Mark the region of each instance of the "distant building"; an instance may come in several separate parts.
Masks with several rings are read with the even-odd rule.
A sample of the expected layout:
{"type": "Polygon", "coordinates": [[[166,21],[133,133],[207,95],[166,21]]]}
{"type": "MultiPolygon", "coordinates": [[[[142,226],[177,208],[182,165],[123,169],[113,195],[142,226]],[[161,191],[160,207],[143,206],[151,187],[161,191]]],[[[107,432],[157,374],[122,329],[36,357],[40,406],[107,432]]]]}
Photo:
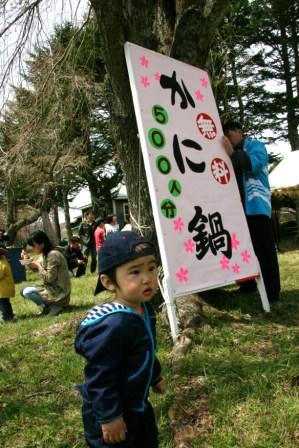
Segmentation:
{"type": "MultiPolygon", "coordinates": [[[[126,224],[126,218],[129,214],[129,207],[128,203],[127,190],[125,185],[120,185],[112,190],[111,191],[111,202],[107,204],[103,204],[100,208],[100,214],[105,218],[109,214],[115,213],[120,229],[126,224]]],[[[92,208],[92,205],[90,193],[88,189],[82,189],[74,199],[70,203],[70,215],[73,232],[76,234],[78,230],[80,223],[84,217],[85,212],[92,208]]],[[[62,231],[65,235],[64,226],[64,216],[63,211],[60,214],[60,218],[62,225],[62,231]]]]}

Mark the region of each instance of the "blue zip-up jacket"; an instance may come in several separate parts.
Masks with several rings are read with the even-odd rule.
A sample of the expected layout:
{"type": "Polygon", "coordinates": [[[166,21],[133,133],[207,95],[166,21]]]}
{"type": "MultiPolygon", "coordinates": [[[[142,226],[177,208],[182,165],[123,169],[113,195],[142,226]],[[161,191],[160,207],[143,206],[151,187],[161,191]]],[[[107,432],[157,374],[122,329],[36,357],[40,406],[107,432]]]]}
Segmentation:
{"type": "Polygon", "coordinates": [[[272,212],[271,209],[271,200],[270,187],[268,177],[268,154],[264,144],[257,140],[245,139],[243,149],[249,158],[251,166],[251,170],[243,170],[243,180],[245,196],[245,207],[246,215],[264,215],[271,217],[272,212]]]}
{"type": "Polygon", "coordinates": [[[117,418],[127,410],[132,410],[143,412],[145,408],[150,386],[154,385],[160,381],[161,368],[155,354],[156,343],[155,330],[155,317],[152,308],[147,304],[143,306],[144,313],[143,317],[124,305],[112,303],[95,306],[80,324],[75,342],[75,351],[85,357],[87,362],[84,370],[85,384],[78,386],[86,404],[91,406],[97,425],[109,422],[117,418]]]}

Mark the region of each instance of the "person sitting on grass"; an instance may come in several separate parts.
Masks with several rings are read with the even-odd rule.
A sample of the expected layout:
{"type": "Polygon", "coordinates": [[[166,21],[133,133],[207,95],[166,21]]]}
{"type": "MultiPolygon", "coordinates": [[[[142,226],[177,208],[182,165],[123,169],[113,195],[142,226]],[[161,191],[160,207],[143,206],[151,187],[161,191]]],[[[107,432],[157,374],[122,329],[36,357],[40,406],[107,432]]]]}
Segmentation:
{"type": "Polygon", "coordinates": [[[116,232],[107,237],[101,250],[98,282],[95,294],[105,289],[116,294],[112,301],[94,307],[80,324],[75,343],[76,352],[86,358],[87,362],[84,372],[85,376],[85,383],[79,387],[83,400],[82,414],[86,441],[90,448],[104,448],[114,446],[121,446],[129,448],[143,447],[152,448],[158,447],[157,429],[153,410],[148,398],[150,385],[156,393],[166,393],[166,385],[161,376],[161,368],[155,354],[155,319],[153,311],[149,304],[157,289],[157,270],[154,244],[132,232],[116,232]]]}
{"type": "Polygon", "coordinates": [[[0,243],[0,324],[14,320],[14,315],[10,299],[15,296],[15,289],[13,276],[10,265],[7,259],[8,251],[4,244],[0,243]]]}
{"type": "Polygon", "coordinates": [[[67,260],[68,266],[69,271],[77,278],[85,275],[87,262],[87,257],[83,255],[80,246],[80,238],[77,236],[73,236],[70,240],[68,247],[65,250],[65,256],[67,260]]]}
{"type": "MultiPolygon", "coordinates": [[[[31,269],[39,273],[42,281],[42,285],[29,287],[24,288],[21,293],[24,298],[32,301],[43,309],[41,314],[56,315],[60,313],[70,303],[71,283],[66,258],[60,251],[55,249],[45,232],[39,230],[32,233],[27,242],[35,254],[42,256],[41,261],[32,261],[26,265],[31,269]]],[[[24,259],[29,259],[28,255],[24,250],[20,256],[24,259]]]]}

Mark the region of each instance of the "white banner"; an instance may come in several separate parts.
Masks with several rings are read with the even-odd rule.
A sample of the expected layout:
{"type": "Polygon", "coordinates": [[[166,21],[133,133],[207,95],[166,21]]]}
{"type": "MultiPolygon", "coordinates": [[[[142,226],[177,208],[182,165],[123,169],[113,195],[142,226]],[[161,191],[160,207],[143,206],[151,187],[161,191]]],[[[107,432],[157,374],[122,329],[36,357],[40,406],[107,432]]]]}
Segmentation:
{"type": "Polygon", "coordinates": [[[260,270],[253,249],[231,161],[226,154],[221,142],[223,132],[208,75],[202,70],[127,42],[125,51],[140,138],[154,214],[161,254],[170,294],[174,297],[206,289],[210,289],[233,283],[238,280],[257,276],[260,270]]]}

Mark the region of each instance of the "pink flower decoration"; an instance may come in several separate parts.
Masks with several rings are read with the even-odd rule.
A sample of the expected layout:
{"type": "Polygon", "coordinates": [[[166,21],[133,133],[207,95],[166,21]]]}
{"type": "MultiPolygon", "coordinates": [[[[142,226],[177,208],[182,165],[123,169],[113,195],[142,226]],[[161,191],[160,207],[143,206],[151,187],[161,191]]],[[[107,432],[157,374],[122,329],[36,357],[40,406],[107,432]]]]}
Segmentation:
{"type": "Polygon", "coordinates": [[[234,273],[239,274],[240,270],[240,267],[236,262],[232,267],[234,273]]]}
{"type": "Polygon", "coordinates": [[[200,92],[202,91],[198,90],[195,92],[196,97],[199,101],[203,101],[204,97],[204,95],[200,92]]]}
{"type": "Polygon", "coordinates": [[[243,262],[248,264],[250,260],[251,256],[249,252],[246,250],[241,253],[241,254],[243,261],[243,262]]]}
{"type": "Polygon", "coordinates": [[[141,55],[140,60],[141,65],[147,68],[148,68],[149,60],[144,56],[142,56],[141,55]]]}
{"type": "Polygon", "coordinates": [[[155,79],[158,81],[160,81],[161,75],[159,72],[156,72],[154,75],[155,79]]]}
{"type": "Polygon", "coordinates": [[[206,78],[204,77],[200,79],[201,83],[201,86],[205,88],[209,87],[208,86],[208,82],[206,78]]]}
{"type": "Polygon", "coordinates": [[[221,269],[224,270],[228,270],[230,269],[229,264],[229,259],[226,257],[224,255],[220,261],[221,269]]]}
{"type": "Polygon", "coordinates": [[[188,240],[184,243],[185,248],[185,252],[188,253],[193,253],[194,251],[195,243],[190,239],[188,240]]]}
{"type": "Polygon", "coordinates": [[[237,238],[236,234],[234,233],[232,233],[232,248],[236,250],[237,250],[240,244],[240,242],[237,238]]]}
{"type": "Polygon", "coordinates": [[[150,83],[147,76],[141,76],[140,79],[140,83],[144,85],[143,86],[146,88],[149,87],[150,83]]]}
{"type": "Polygon", "coordinates": [[[174,230],[178,232],[181,232],[184,226],[184,222],[183,221],[180,217],[178,218],[177,219],[173,221],[174,226],[174,230]]]}
{"type": "Polygon", "coordinates": [[[183,267],[182,266],[176,274],[177,279],[182,283],[184,283],[188,282],[188,275],[189,271],[183,267]]]}

